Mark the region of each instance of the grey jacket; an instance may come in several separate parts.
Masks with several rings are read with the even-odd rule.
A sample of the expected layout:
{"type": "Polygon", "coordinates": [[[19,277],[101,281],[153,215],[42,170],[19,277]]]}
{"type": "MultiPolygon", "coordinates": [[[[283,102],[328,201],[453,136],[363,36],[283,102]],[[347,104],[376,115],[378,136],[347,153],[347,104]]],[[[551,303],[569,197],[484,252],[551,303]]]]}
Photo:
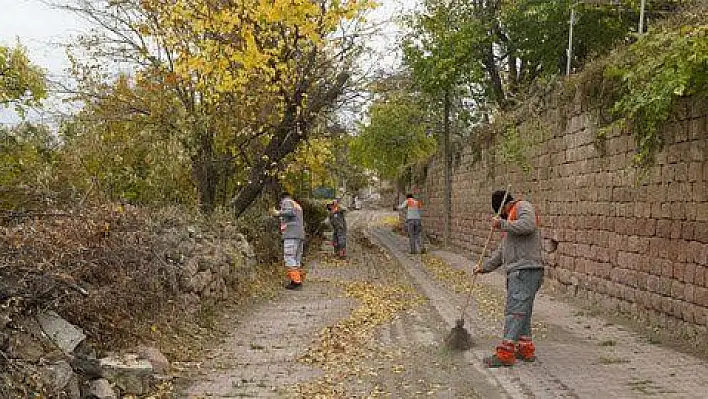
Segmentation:
{"type": "Polygon", "coordinates": [[[281,230],[284,239],[305,239],[304,220],[302,207],[290,197],[287,197],[282,199],[279,212],[281,224],[281,230]]]}
{"type": "Polygon", "coordinates": [[[334,231],[341,233],[346,233],[347,229],[345,214],[345,210],[340,208],[335,212],[329,214],[329,220],[332,227],[334,231]]]}
{"type": "Polygon", "coordinates": [[[415,220],[413,219],[421,220],[421,209],[420,202],[416,199],[412,198],[408,198],[402,202],[398,207],[399,210],[407,209],[406,220],[415,220]]]}
{"type": "Polygon", "coordinates": [[[506,233],[499,247],[491,254],[489,259],[483,265],[483,272],[491,272],[504,264],[507,273],[523,269],[543,269],[542,252],[540,232],[537,225],[535,209],[529,202],[521,200],[516,203],[516,220],[501,220],[501,230],[506,233]]]}

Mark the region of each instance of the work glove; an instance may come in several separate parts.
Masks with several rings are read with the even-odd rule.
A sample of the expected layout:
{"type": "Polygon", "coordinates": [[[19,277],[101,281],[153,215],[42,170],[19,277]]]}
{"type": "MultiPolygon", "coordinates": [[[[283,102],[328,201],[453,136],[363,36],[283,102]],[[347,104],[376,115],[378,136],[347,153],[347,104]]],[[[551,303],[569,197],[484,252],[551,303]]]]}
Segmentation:
{"type": "Polygon", "coordinates": [[[280,213],[277,209],[273,208],[270,208],[269,213],[270,216],[275,217],[279,216],[280,214],[280,213]]]}
{"type": "Polygon", "coordinates": [[[501,229],[502,221],[501,223],[502,219],[498,216],[493,216],[491,220],[492,228],[497,229],[501,229]]]}
{"type": "Polygon", "coordinates": [[[477,263],[473,269],[473,273],[476,274],[480,274],[484,273],[481,263],[477,263]]]}

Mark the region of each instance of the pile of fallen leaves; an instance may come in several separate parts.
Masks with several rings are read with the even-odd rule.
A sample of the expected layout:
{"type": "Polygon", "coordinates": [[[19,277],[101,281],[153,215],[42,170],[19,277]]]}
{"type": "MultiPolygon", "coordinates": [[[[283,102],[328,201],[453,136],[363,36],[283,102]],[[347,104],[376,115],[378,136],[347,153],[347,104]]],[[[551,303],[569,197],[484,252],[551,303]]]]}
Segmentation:
{"type": "MultiPolygon", "coordinates": [[[[505,299],[503,294],[491,288],[479,283],[473,284],[472,277],[470,273],[463,269],[458,269],[453,267],[441,259],[432,255],[427,254],[423,256],[423,263],[428,271],[433,274],[435,278],[452,288],[455,292],[467,295],[471,292],[478,314],[485,320],[497,322],[503,321],[504,317],[505,303],[505,299]]],[[[543,323],[537,322],[533,322],[534,332],[541,333],[544,337],[548,327],[543,323]]]]}
{"type": "Polygon", "coordinates": [[[316,365],[325,372],[325,376],[319,380],[293,386],[292,393],[305,397],[331,397],[344,395],[344,383],[347,378],[356,376],[365,371],[361,363],[363,357],[376,355],[381,349],[370,345],[375,328],[391,320],[400,312],[407,310],[420,303],[422,299],[413,288],[408,286],[375,284],[369,282],[357,281],[343,283],[346,295],[356,300],[359,306],[355,308],[349,317],[332,326],[325,327],[320,334],[320,345],[308,351],[299,361],[303,363],[316,365]]]}
{"type": "Polygon", "coordinates": [[[471,274],[465,270],[455,268],[445,262],[441,259],[435,256],[426,254],[422,256],[424,267],[438,280],[450,287],[457,293],[462,293],[467,294],[471,293],[480,316],[490,321],[498,321],[503,320],[505,302],[502,294],[481,284],[473,284],[471,274]]]}
{"type": "Polygon", "coordinates": [[[387,216],[383,217],[378,220],[377,225],[382,226],[394,228],[400,227],[401,223],[401,222],[398,216],[397,215],[395,216],[387,216]]]}

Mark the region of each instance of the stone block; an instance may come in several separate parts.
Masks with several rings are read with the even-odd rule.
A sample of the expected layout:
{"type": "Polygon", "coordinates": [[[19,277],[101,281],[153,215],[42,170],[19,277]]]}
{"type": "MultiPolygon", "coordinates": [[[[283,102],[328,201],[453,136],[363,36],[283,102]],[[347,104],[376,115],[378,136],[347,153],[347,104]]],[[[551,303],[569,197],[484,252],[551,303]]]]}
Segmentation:
{"type": "Polygon", "coordinates": [[[638,272],[635,274],[636,278],[636,287],[638,290],[645,291],[647,288],[647,282],[648,274],[642,272],[638,272]]]}
{"type": "Polygon", "coordinates": [[[694,276],[694,284],[698,286],[704,287],[707,285],[706,282],[706,267],[700,265],[696,265],[694,276]]]}
{"type": "MultiPolygon", "coordinates": [[[[704,222],[708,221],[708,202],[702,202],[700,203],[694,203],[695,211],[695,220],[704,222]]],[[[702,240],[703,242],[707,242],[708,237],[703,237],[702,240]]]]}
{"type": "Polygon", "coordinates": [[[682,281],[684,280],[685,268],[685,264],[681,263],[674,263],[673,266],[673,278],[677,280],[678,281],[682,281]]]}
{"type": "Polygon", "coordinates": [[[80,399],[80,393],[78,387],[76,377],[69,363],[63,360],[61,360],[54,363],[44,366],[39,369],[39,376],[43,384],[53,397],[67,397],[73,399],[80,399]]]}
{"type": "Polygon", "coordinates": [[[697,265],[694,263],[686,263],[684,266],[684,273],[682,281],[688,284],[694,284],[695,277],[697,265]]]}
{"type": "Polygon", "coordinates": [[[708,288],[704,287],[696,287],[694,290],[694,298],[693,302],[697,305],[705,307],[708,307],[708,288]]]}
{"type": "Polygon", "coordinates": [[[683,221],[681,224],[681,238],[688,241],[693,240],[695,231],[696,223],[696,222],[687,221],[683,221]]]}
{"type": "Polygon", "coordinates": [[[697,221],[693,222],[694,228],[694,239],[699,242],[708,243],[708,222],[704,221],[697,221]]]}
{"type": "Polygon", "coordinates": [[[659,293],[663,296],[670,296],[671,294],[672,287],[673,283],[673,279],[664,277],[660,279],[659,289],[659,293]]]}
{"type": "Polygon", "coordinates": [[[701,307],[696,306],[695,308],[694,306],[694,313],[693,315],[694,319],[694,323],[700,326],[706,326],[708,320],[707,315],[708,309],[701,307]]]}
{"type": "Polygon", "coordinates": [[[153,368],[149,361],[144,359],[139,359],[137,355],[130,354],[119,356],[112,356],[100,359],[100,365],[102,372],[102,376],[114,384],[125,394],[143,395],[150,389],[150,385],[153,373],[153,368]]]}
{"type": "Polygon", "coordinates": [[[650,296],[651,308],[658,311],[661,311],[662,301],[662,296],[658,294],[651,294],[650,296]]]}
{"type": "Polygon", "coordinates": [[[104,379],[99,379],[90,381],[88,391],[88,397],[98,399],[117,399],[116,393],[108,380],[104,379]]]}
{"type": "Polygon", "coordinates": [[[684,300],[685,298],[685,284],[679,281],[674,280],[671,285],[671,293],[670,293],[672,298],[680,300],[684,300]]]}
{"type": "Polygon", "coordinates": [[[688,166],[687,176],[687,180],[692,183],[701,182],[705,181],[703,174],[703,167],[702,163],[698,162],[691,162],[688,166]]]}
{"type": "Polygon", "coordinates": [[[693,303],[695,298],[695,285],[686,283],[684,286],[684,292],[683,297],[686,302],[690,302],[693,303]]]}
{"type": "Polygon", "coordinates": [[[660,278],[656,276],[652,275],[648,275],[647,278],[647,290],[654,293],[658,293],[660,289],[660,278]]]}
{"type": "Polygon", "coordinates": [[[671,298],[667,296],[662,296],[661,301],[661,311],[666,314],[672,314],[673,312],[673,303],[671,298]]]}
{"type": "Polygon", "coordinates": [[[671,221],[667,219],[661,219],[657,221],[656,232],[656,236],[662,238],[669,238],[671,235],[671,221]]]}
{"type": "Polygon", "coordinates": [[[37,320],[45,334],[66,354],[71,354],[80,343],[86,339],[86,336],[81,329],[68,322],[56,313],[51,311],[41,313],[37,316],[37,320]]]}

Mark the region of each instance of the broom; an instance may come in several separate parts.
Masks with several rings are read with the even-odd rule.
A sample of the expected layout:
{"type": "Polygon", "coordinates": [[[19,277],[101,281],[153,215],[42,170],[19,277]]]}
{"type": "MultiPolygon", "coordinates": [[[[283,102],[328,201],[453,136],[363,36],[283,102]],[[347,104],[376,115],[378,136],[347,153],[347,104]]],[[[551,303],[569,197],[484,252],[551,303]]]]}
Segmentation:
{"type": "MultiPolygon", "coordinates": [[[[467,299],[465,306],[462,308],[460,318],[456,320],[455,327],[452,328],[445,340],[445,345],[450,349],[463,351],[468,350],[472,347],[473,343],[471,335],[464,327],[464,316],[467,309],[470,305],[477,273],[473,273],[472,281],[471,282],[467,299]]],[[[487,248],[491,240],[494,228],[490,225],[490,230],[486,241],[477,263],[479,265],[483,261],[487,248]]],[[[498,217],[506,201],[507,196],[510,190],[510,185],[508,185],[501,203],[494,216],[498,217]]]]}

